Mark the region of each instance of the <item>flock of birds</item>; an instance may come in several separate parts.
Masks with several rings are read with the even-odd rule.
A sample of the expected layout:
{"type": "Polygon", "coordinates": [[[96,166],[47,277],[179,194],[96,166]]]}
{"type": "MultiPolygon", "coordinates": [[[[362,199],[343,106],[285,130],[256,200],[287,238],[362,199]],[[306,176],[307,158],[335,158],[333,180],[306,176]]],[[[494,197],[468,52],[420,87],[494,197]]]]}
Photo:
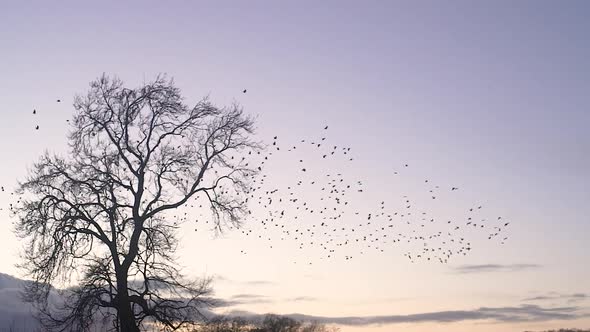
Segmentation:
{"type": "MultiPolygon", "coordinates": [[[[276,249],[280,241],[288,242],[303,253],[301,260],[310,265],[316,260],[349,260],[372,251],[382,253],[394,248],[412,262],[420,260],[447,263],[454,257],[467,255],[476,243],[471,239],[479,233],[489,240],[498,240],[503,245],[508,238],[504,233],[510,223],[499,216],[485,217],[483,205],[476,204],[463,210],[464,216],[456,218],[444,218],[424,205],[420,206],[421,199],[414,199],[406,195],[393,196],[381,199],[371,205],[368,201],[372,196],[364,181],[347,177],[344,171],[336,171],[355,160],[349,147],[330,144],[327,135],[329,127],[325,126],[323,130],[324,135],[316,139],[302,139],[293,144],[282,144],[278,136],[274,136],[263,152],[249,152],[246,157],[249,165],[261,171],[252,179],[247,200],[250,214],[248,220],[239,231],[245,237],[267,242],[268,248],[276,249]],[[330,160],[335,167],[327,165],[330,160]]],[[[459,186],[434,185],[429,179],[424,179],[426,202],[438,200],[442,197],[459,191],[459,186]]],[[[411,167],[407,164],[401,164],[399,168],[391,171],[392,176],[401,176],[411,167]]],[[[189,220],[191,213],[185,212],[184,216],[176,216],[180,222],[189,220]]],[[[195,221],[208,223],[207,217],[202,214],[195,221]]],[[[249,250],[241,248],[239,253],[246,255],[249,250]]],[[[203,208],[206,202],[202,202],[198,207],[203,208]]]]}
{"type": "MultiPolygon", "coordinates": [[[[251,152],[241,160],[247,159],[259,172],[251,181],[247,199],[249,211],[248,219],[239,230],[243,236],[267,242],[270,249],[280,241],[292,242],[296,249],[304,251],[305,263],[311,265],[316,258],[329,260],[342,259],[347,261],[371,251],[382,253],[394,248],[412,262],[419,260],[447,263],[454,257],[467,255],[472,249],[474,244],[471,238],[476,232],[483,233],[488,240],[499,239],[502,245],[509,238],[503,234],[510,223],[499,216],[487,218],[481,213],[484,209],[482,205],[467,206],[464,217],[448,219],[430,211],[429,206],[420,206],[420,201],[405,195],[386,197],[371,204],[367,202],[367,189],[364,181],[350,178],[342,171],[335,171],[321,164],[330,161],[338,168],[354,161],[350,147],[328,144],[328,126],[324,126],[321,137],[314,139],[301,139],[295,144],[283,145],[276,135],[263,151],[251,152]],[[269,172],[274,161],[279,165],[276,174],[269,172]],[[278,180],[272,178],[278,175],[278,180]]],[[[457,186],[434,185],[429,179],[424,179],[424,196],[433,201],[459,190],[457,186]]],[[[174,215],[176,224],[192,219],[193,212],[181,212],[174,215]]],[[[391,176],[402,176],[410,166],[403,162],[398,169],[391,170],[391,176]]],[[[185,208],[195,209],[204,205],[195,202],[185,208]]],[[[201,216],[195,221],[209,224],[208,218],[201,216]]],[[[239,253],[247,254],[249,250],[241,249],[239,253]]],[[[34,130],[40,130],[38,123],[34,130]]],[[[35,108],[33,115],[38,114],[35,108]]]]}

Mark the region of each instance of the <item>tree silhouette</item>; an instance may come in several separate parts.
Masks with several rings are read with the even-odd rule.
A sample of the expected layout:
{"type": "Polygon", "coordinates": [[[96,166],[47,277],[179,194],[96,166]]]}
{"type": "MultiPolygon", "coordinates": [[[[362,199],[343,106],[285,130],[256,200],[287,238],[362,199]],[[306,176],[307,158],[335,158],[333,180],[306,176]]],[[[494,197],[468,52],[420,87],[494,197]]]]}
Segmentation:
{"type": "Polygon", "coordinates": [[[34,165],[27,179],[19,185],[20,200],[13,210],[18,219],[15,231],[25,244],[22,267],[34,281],[25,290],[25,299],[37,305],[42,323],[49,330],[70,331],[89,330],[94,323],[107,322],[111,330],[135,332],[144,324],[156,324],[167,330],[176,330],[196,322],[202,318],[202,309],[212,304],[207,295],[211,289],[209,279],[187,280],[173,261],[178,241],[175,232],[184,219],[175,218],[170,214],[174,209],[189,205],[197,198],[206,199],[216,231],[221,231],[227,227],[238,227],[246,212],[246,194],[249,183],[257,171],[249,166],[241,154],[262,148],[251,139],[254,122],[237,105],[218,109],[205,98],[192,107],[186,105],[172,80],[159,76],[152,82],[135,89],[126,88],[121,80],[104,75],[91,83],[88,95],[76,97],[74,103],[75,113],[69,138],[70,150],[66,157],[46,153],[34,165]],[[48,299],[55,280],[75,281],[76,286],[69,289],[64,303],[52,303],[48,299]]]}
{"type": "Polygon", "coordinates": [[[301,323],[289,317],[275,315],[271,314],[264,317],[262,324],[262,330],[265,331],[288,332],[297,332],[301,325],[301,323]]]}

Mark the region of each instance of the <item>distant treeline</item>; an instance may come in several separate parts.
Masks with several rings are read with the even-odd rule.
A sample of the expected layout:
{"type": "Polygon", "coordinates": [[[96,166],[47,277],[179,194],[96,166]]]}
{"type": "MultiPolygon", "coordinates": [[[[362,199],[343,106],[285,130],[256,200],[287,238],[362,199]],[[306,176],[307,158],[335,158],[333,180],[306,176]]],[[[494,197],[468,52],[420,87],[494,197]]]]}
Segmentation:
{"type": "Polygon", "coordinates": [[[254,320],[237,317],[218,317],[210,320],[202,326],[192,331],[194,332],[336,332],[340,330],[335,327],[330,327],[318,322],[303,322],[284,316],[269,314],[262,319],[254,320]]]}

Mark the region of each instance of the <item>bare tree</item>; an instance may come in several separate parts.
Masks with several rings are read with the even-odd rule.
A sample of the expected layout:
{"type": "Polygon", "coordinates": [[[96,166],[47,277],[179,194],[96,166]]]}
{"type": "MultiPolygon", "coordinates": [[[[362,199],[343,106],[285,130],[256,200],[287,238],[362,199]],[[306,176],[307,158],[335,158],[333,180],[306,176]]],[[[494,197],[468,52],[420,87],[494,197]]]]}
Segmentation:
{"type": "Polygon", "coordinates": [[[179,90],[172,81],[160,76],[153,82],[134,89],[125,88],[121,80],[104,76],[91,83],[88,95],[75,97],[75,113],[69,138],[70,153],[65,157],[45,153],[33,166],[27,179],[19,185],[20,202],[13,210],[18,218],[16,233],[25,243],[22,267],[34,281],[26,288],[25,299],[38,305],[45,328],[61,331],[86,331],[100,321],[109,325],[111,330],[134,332],[152,323],[169,330],[176,330],[196,322],[202,318],[202,309],[210,305],[210,280],[188,280],[181,273],[173,261],[178,242],[175,236],[180,223],[170,215],[170,211],[188,204],[197,198],[205,200],[209,206],[216,230],[221,231],[227,227],[239,227],[247,210],[246,194],[251,180],[257,171],[239,156],[262,148],[252,140],[253,122],[237,105],[219,109],[204,99],[191,108],[184,103],[179,90]],[[68,289],[65,302],[59,305],[48,302],[54,281],[65,281],[77,285],[68,289]]]}

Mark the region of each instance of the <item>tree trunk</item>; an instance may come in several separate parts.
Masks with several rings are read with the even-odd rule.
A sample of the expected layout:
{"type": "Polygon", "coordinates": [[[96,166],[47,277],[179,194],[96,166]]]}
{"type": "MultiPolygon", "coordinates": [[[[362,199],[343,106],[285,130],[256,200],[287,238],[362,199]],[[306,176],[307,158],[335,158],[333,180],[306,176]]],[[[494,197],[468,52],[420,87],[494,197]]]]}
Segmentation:
{"type": "Polygon", "coordinates": [[[120,332],[140,332],[139,328],[136,324],[134,315],[132,310],[131,303],[129,299],[127,283],[127,276],[117,276],[117,306],[120,332]]]}

